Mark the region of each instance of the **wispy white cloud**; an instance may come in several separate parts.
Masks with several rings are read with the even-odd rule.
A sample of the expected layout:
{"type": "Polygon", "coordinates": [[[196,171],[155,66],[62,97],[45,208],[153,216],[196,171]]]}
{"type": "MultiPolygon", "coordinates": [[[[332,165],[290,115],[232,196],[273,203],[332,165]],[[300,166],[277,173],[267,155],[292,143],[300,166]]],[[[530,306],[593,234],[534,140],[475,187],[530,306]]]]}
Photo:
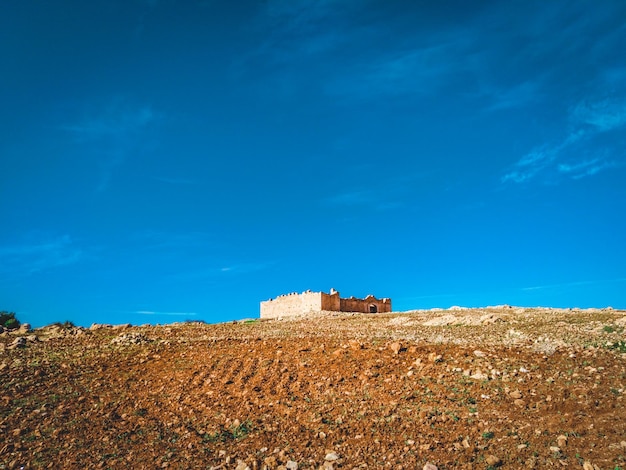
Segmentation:
{"type": "Polygon", "coordinates": [[[594,102],[584,101],[573,108],[572,113],[572,119],[576,122],[590,125],[598,132],[607,132],[626,125],[626,100],[617,100],[609,98],[594,102]]]}
{"type": "Polygon", "coordinates": [[[263,33],[263,40],[258,44],[257,48],[247,59],[254,60],[255,56],[263,57],[263,62],[275,64],[286,64],[295,61],[302,60],[313,55],[320,55],[334,50],[351,36],[353,32],[347,25],[350,21],[351,15],[359,5],[359,2],[347,0],[268,0],[263,6],[254,26],[263,33]]]}
{"type": "Polygon", "coordinates": [[[535,79],[526,81],[508,86],[495,86],[482,94],[486,96],[488,102],[487,111],[499,111],[523,107],[537,101],[540,94],[540,77],[535,79]]]}
{"type": "MultiPolygon", "coordinates": [[[[576,77],[579,82],[599,73],[598,63],[608,64],[604,57],[613,57],[623,42],[626,28],[614,19],[624,16],[625,7],[616,1],[598,8],[585,1],[573,5],[563,0],[552,2],[532,11],[521,2],[488,2],[468,7],[458,5],[463,11],[452,14],[438,2],[419,2],[396,8],[374,2],[343,0],[268,0],[260,10],[256,26],[262,31],[264,40],[250,57],[256,66],[260,55],[265,63],[279,63],[290,67],[290,81],[311,80],[309,64],[314,63],[325,72],[319,83],[319,89],[336,98],[375,100],[401,95],[420,99],[442,91],[462,93],[461,99],[475,99],[477,108],[488,111],[509,110],[543,102],[572,82],[573,70],[585,67],[589,77],[576,77]],[[407,19],[410,15],[412,27],[407,29],[407,19]],[[566,20],[562,11],[568,11],[566,20]]],[[[609,78],[619,84],[622,73],[617,65],[609,78]]],[[[271,67],[270,74],[279,69],[282,80],[287,75],[283,68],[271,67]]],[[[291,89],[311,91],[311,87],[295,86],[291,89]]]]}
{"type": "Polygon", "coordinates": [[[559,288],[570,287],[574,287],[586,285],[594,285],[609,284],[626,282],[626,278],[614,278],[616,279],[594,280],[578,281],[566,283],[554,284],[540,285],[522,288],[521,290],[526,291],[530,291],[550,289],[559,288]]]}
{"type": "Polygon", "coordinates": [[[325,91],[331,95],[352,96],[357,95],[370,99],[381,95],[385,96],[394,95],[416,95],[423,96],[438,90],[448,85],[449,78],[464,71],[466,63],[456,59],[463,48],[463,41],[455,37],[444,37],[434,44],[420,45],[377,54],[356,66],[356,74],[347,73],[328,82],[325,91]]]}
{"type": "Polygon", "coordinates": [[[355,3],[350,1],[342,0],[270,0],[264,3],[264,9],[263,13],[272,19],[282,24],[287,28],[300,31],[313,29],[317,32],[318,26],[330,17],[336,16],[341,11],[355,3]]]}
{"type": "Polygon", "coordinates": [[[198,312],[175,312],[159,311],[141,310],[137,310],[130,313],[142,315],[151,315],[172,316],[196,316],[198,312]]]}
{"type": "Polygon", "coordinates": [[[273,266],[276,263],[270,262],[252,262],[248,263],[242,263],[230,265],[225,266],[219,269],[219,273],[242,274],[251,273],[265,270],[273,266]]]}
{"type": "Polygon", "coordinates": [[[100,180],[97,186],[97,191],[102,191],[107,188],[111,178],[116,169],[121,166],[131,153],[141,151],[145,138],[145,132],[162,117],[160,113],[155,112],[151,106],[139,106],[131,105],[123,99],[116,98],[101,109],[73,123],[60,126],[60,129],[73,136],[77,144],[85,147],[87,154],[95,156],[100,168],[100,180]]]}
{"type": "Polygon", "coordinates": [[[600,158],[594,158],[594,159],[578,162],[573,164],[563,163],[558,165],[558,172],[571,176],[574,179],[580,179],[588,176],[592,176],[604,170],[618,166],[616,162],[612,161],[603,160],[600,158]]]}
{"type": "Polygon", "coordinates": [[[18,276],[26,276],[45,271],[59,268],[76,263],[82,259],[84,255],[83,251],[74,243],[69,235],[63,235],[44,239],[37,237],[36,241],[31,240],[16,244],[0,246],[0,273],[18,276]]]}
{"type": "Polygon", "coordinates": [[[511,181],[516,183],[520,183],[532,179],[539,173],[551,165],[557,157],[558,153],[558,150],[554,148],[545,147],[535,149],[520,159],[515,166],[515,169],[504,175],[502,179],[503,182],[511,181]]]}
{"type": "Polygon", "coordinates": [[[370,204],[375,202],[374,194],[370,191],[353,191],[351,192],[344,192],[333,195],[326,198],[326,202],[332,205],[352,206],[370,204]]]}
{"type": "Polygon", "coordinates": [[[260,261],[258,262],[242,262],[218,265],[214,263],[210,266],[176,271],[167,275],[167,279],[171,282],[217,282],[228,277],[253,274],[268,270],[277,264],[273,261],[260,261]]]}
{"type": "Polygon", "coordinates": [[[597,101],[584,101],[574,106],[570,112],[572,131],[559,142],[535,148],[525,155],[501,178],[502,182],[524,183],[542,175],[550,180],[559,175],[566,176],[573,179],[579,179],[595,175],[604,170],[621,165],[616,161],[611,159],[611,153],[606,147],[598,146],[593,151],[593,156],[589,157],[583,147],[603,134],[626,127],[626,100],[620,99],[604,99],[597,101]]]}
{"type": "Polygon", "coordinates": [[[88,118],[81,122],[75,124],[62,126],[62,129],[72,133],[79,139],[88,140],[97,140],[103,138],[124,136],[142,129],[156,119],[156,115],[150,107],[143,107],[135,109],[113,107],[106,110],[104,114],[96,117],[88,118]]]}

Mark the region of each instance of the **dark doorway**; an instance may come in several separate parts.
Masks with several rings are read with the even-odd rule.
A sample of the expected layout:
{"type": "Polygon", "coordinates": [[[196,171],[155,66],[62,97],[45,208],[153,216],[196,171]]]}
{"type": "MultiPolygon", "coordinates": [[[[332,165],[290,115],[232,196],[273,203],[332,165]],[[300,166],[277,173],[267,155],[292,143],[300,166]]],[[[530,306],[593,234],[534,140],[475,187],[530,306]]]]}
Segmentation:
{"type": "Polygon", "coordinates": [[[370,304],[369,307],[369,313],[378,313],[377,306],[372,304],[370,304]]]}

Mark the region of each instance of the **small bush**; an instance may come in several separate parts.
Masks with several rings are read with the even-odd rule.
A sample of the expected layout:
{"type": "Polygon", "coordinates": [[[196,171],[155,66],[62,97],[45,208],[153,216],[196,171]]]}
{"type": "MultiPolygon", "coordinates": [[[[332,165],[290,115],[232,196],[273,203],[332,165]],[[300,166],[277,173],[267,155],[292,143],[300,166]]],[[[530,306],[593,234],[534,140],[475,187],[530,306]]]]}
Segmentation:
{"type": "Polygon", "coordinates": [[[626,341],[622,340],[618,340],[620,341],[605,344],[605,348],[612,350],[615,350],[621,353],[626,353],[626,341]]]}
{"type": "Polygon", "coordinates": [[[251,422],[248,420],[236,426],[232,426],[228,429],[223,428],[218,431],[214,433],[205,433],[202,439],[206,442],[224,442],[233,440],[237,440],[245,438],[252,430],[253,426],[251,422]]]}
{"type": "Polygon", "coordinates": [[[15,316],[15,313],[11,312],[3,311],[0,314],[0,326],[10,330],[20,328],[20,323],[15,316]]]}
{"type": "Polygon", "coordinates": [[[51,326],[55,326],[59,328],[66,329],[70,329],[75,328],[75,324],[72,322],[68,320],[67,320],[63,322],[56,322],[51,324],[51,326]]]}

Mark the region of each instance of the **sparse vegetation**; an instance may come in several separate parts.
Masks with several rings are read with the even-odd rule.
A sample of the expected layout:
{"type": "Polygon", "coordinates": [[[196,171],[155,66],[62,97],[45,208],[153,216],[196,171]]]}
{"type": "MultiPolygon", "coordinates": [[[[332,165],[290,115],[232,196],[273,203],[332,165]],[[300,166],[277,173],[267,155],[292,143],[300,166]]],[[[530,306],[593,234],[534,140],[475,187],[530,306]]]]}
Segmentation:
{"type": "Polygon", "coordinates": [[[20,323],[13,312],[1,311],[0,314],[0,327],[10,330],[16,329],[20,327],[20,323]]]}
{"type": "Polygon", "coordinates": [[[233,424],[228,428],[223,428],[213,433],[206,433],[203,437],[204,440],[212,443],[221,442],[226,442],[232,440],[237,440],[245,438],[253,429],[252,422],[248,420],[242,423],[233,424]]]}
{"type": "Polygon", "coordinates": [[[76,325],[72,322],[68,320],[67,320],[63,322],[56,322],[51,325],[56,326],[61,328],[64,329],[69,329],[76,328],[76,325]]]}
{"type": "Polygon", "coordinates": [[[605,348],[616,351],[622,353],[626,353],[626,341],[624,340],[618,340],[618,341],[607,343],[605,344],[605,348]]]}

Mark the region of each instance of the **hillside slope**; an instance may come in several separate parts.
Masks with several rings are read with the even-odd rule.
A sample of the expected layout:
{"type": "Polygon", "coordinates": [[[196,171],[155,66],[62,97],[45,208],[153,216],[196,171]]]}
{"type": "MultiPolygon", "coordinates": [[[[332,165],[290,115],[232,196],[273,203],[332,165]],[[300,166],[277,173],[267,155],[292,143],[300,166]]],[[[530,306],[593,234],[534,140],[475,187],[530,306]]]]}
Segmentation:
{"type": "Polygon", "coordinates": [[[501,307],[469,310],[461,309],[384,314],[321,314],[314,317],[210,325],[198,323],[135,327],[96,326],[88,330],[67,326],[48,327],[26,333],[18,346],[15,334],[0,334],[0,468],[313,468],[429,468],[515,468],[626,468],[626,373],[625,312],[613,310],[559,310],[501,307]]]}

